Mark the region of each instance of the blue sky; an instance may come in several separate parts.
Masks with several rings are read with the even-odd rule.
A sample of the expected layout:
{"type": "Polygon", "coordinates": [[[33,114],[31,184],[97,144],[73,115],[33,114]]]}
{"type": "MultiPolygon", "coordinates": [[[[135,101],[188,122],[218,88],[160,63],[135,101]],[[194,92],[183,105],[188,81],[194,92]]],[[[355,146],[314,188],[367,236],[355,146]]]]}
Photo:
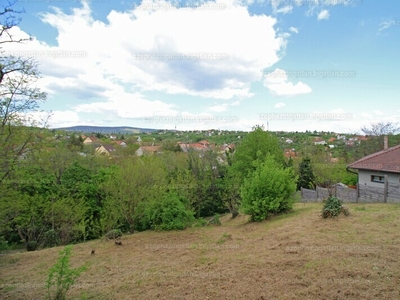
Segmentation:
{"type": "MultiPolygon", "coordinates": [[[[35,40],[24,45],[8,44],[3,48],[6,52],[34,57],[38,62],[42,77],[37,84],[48,93],[48,100],[40,107],[47,113],[51,111],[50,127],[81,125],[116,126],[130,126],[186,130],[209,129],[251,130],[252,126],[262,124],[272,130],[296,131],[317,130],[341,132],[358,132],[361,126],[382,121],[398,122],[400,118],[400,74],[398,70],[400,42],[400,2],[389,0],[378,2],[370,0],[251,0],[243,1],[219,0],[207,2],[129,1],[99,0],[93,1],[41,0],[24,0],[17,3],[14,8],[25,9],[20,25],[12,30],[15,36],[31,34],[35,40]]],[[[38,113],[34,116],[41,119],[45,113],[38,113]]]]}

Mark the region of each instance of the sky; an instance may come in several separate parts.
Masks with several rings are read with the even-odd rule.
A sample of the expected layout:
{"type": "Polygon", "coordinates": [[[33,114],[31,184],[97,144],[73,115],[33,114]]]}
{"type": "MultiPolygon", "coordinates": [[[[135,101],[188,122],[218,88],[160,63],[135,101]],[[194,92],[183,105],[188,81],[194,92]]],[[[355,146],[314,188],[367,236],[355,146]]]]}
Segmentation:
{"type": "MultiPolygon", "coordinates": [[[[161,129],[193,130],[202,129],[241,130],[250,131],[256,124],[272,131],[331,131],[341,133],[360,133],[360,128],[378,122],[400,122],[400,0],[273,0],[162,1],[94,0],[90,1],[66,0],[20,0],[12,7],[26,11],[20,15],[21,21],[11,32],[16,37],[32,36],[33,40],[24,44],[8,43],[2,49],[6,55],[30,56],[36,60],[42,77],[36,84],[47,94],[47,99],[40,107],[41,111],[33,116],[39,120],[50,114],[48,125],[52,128],[80,125],[109,126],[128,126],[161,129]]],[[[1,0],[3,8],[7,1],[1,0]]]]}

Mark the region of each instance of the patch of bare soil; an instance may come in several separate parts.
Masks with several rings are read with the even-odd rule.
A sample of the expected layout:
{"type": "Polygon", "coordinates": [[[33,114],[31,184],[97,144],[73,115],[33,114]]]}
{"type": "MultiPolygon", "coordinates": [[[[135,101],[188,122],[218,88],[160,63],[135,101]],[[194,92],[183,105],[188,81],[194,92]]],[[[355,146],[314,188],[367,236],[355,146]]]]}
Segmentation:
{"type": "MultiPolygon", "coordinates": [[[[274,217],[262,223],[248,223],[248,217],[240,215],[233,220],[228,216],[221,216],[222,226],[188,229],[184,231],[136,233],[122,238],[122,245],[117,245],[112,241],[98,240],[74,246],[71,261],[73,268],[86,264],[88,267],[67,294],[72,299],[268,299],[400,299],[400,259],[398,255],[400,248],[400,204],[348,204],[351,216],[325,220],[320,217],[321,204],[297,204],[293,213],[274,217]],[[95,248],[95,255],[90,253],[95,248]]],[[[49,269],[57,260],[60,247],[33,252],[0,255],[0,299],[43,299],[46,294],[44,286],[49,269]]]]}

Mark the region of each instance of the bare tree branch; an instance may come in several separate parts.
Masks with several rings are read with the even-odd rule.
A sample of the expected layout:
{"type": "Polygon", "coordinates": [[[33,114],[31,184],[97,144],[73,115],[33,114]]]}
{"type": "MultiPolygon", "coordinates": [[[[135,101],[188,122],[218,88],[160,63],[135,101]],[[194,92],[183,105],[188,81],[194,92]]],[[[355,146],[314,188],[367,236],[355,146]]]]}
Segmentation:
{"type": "Polygon", "coordinates": [[[400,128],[397,123],[389,122],[377,122],[379,123],[374,123],[369,126],[371,127],[364,126],[360,129],[365,135],[372,136],[392,135],[395,134],[400,133],[400,128]]]}

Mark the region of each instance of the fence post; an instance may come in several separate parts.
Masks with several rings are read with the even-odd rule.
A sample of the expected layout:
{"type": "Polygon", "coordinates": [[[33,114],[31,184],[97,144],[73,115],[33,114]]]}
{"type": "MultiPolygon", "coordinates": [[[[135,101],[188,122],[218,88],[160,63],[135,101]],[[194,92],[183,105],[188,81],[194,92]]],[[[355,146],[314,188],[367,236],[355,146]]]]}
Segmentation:
{"type": "Polygon", "coordinates": [[[356,188],[356,203],[360,202],[359,201],[359,194],[360,196],[359,189],[359,183],[357,183],[356,188]]]}
{"type": "Polygon", "coordinates": [[[388,175],[385,175],[384,178],[385,178],[384,187],[384,193],[383,191],[384,195],[384,203],[387,203],[388,186],[388,175]]]}

